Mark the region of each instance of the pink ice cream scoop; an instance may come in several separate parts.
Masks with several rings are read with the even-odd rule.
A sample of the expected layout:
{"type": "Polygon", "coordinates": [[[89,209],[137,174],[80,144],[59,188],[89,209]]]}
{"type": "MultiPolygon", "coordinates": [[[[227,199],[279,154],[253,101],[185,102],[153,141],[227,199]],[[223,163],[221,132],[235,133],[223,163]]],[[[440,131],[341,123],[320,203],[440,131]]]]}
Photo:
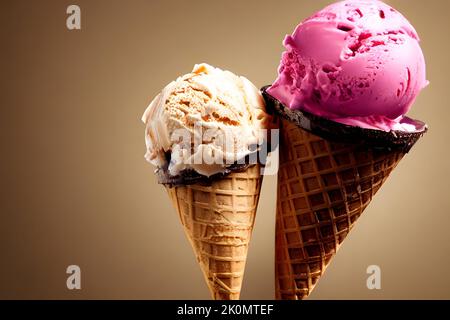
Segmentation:
{"type": "Polygon", "coordinates": [[[410,131],[416,130],[414,121],[404,116],[409,110],[417,95],[427,84],[424,56],[420,47],[418,34],[406,18],[394,9],[380,1],[374,0],[347,0],[330,5],[304,21],[297,27],[292,35],[286,36],[283,43],[286,48],[280,64],[278,77],[267,92],[291,109],[298,109],[348,125],[387,131],[395,130],[410,131]]]}

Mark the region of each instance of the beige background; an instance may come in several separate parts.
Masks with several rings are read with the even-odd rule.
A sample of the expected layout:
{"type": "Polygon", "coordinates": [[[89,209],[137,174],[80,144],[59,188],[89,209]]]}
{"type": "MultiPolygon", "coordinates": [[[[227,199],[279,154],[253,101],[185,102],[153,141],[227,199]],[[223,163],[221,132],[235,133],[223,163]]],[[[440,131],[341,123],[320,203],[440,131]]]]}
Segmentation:
{"type": "MultiPolygon", "coordinates": [[[[105,1],[78,0],[82,13],[82,31],[68,31],[65,26],[66,7],[74,1],[2,1],[0,6],[1,60],[1,94],[0,139],[2,147],[0,162],[1,199],[0,206],[0,298],[71,298],[208,299],[209,295],[200,271],[163,187],[157,185],[150,166],[144,160],[144,127],[139,118],[152,97],[165,85],[177,76],[190,71],[194,63],[205,62],[248,76],[258,87],[274,81],[282,48],[281,41],[301,20],[332,1],[293,0],[289,1],[105,1]],[[82,291],[67,291],[65,268],[75,263],[82,268],[82,291]]],[[[450,116],[448,99],[450,0],[391,0],[392,4],[407,16],[420,33],[428,65],[429,87],[420,95],[410,115],[426,121],[431,129],[395,171],[362,217],[310,299],[450,299],[450,211],[448,145],[450,131],[445,120],[450,116]],[[366,267],[377,263],[382,269],[382,290],[369,291],[366,287],[366,267]]],[[[266,177],[264,184],[242,292],[243,299],[271,299],[274,291],[273,268],[275,177],[266,177]]]]}

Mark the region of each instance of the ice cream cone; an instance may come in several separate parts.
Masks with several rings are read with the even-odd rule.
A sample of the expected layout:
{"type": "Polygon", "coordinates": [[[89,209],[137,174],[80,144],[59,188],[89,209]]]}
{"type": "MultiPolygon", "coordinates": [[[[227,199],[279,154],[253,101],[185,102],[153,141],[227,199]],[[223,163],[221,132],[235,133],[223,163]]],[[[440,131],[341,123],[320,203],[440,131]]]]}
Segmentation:
{"type": "Polygon", "coordinates": [[[259,165],[253,165],[242,171],[235,172],[207,183],[198,183],[187,185],[177,185],[173,187],[166,186],[167,191],[178,213],[188,239],[191,244],[201,268],[213,298],[217,300],[239,300],[249,243],[251,237],[262,180],[259,165]]]}
{"type": "Polygon", "coordinates": [[[276,299],[303,299],[308,297],[358,218],[395,167],[404,156],[404,152],[371,149],[360,145],[334,143],[305,131],[287,120],[283,120],[281,129],[280,164],[278,179],[278,188],[276,226],[276,299]]]}
{"type": "Polygon", "coordinates": [[[278,182],[275,249],[276,299],[303,299],[308,297],[346,237],[364,210],[398,163],[427,130],[427,126],[423,123],[416,121],[419,126],[415,132],[369,130],[345,125],[304,112],[287,108],[263,89],[262,90],[269,111],[280,117],[280,133],[278,182]]]}

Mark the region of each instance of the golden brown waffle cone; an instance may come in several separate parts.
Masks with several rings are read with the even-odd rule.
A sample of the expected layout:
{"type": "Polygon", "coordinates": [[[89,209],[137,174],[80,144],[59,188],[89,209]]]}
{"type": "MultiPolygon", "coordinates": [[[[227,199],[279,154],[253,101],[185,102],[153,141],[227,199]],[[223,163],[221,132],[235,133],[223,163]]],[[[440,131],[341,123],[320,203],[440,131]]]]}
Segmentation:
{"type": "Polygon", "coordinates": [[[291,122],[283,119],[281,124],[280,151],[280,164],[278,176],[278,187],[276,225],[276,299],[303,299],[308,297],[358,218],[405,153],[400,150],[391,151],[372,148],[363,145],[333,143],[308,132],[291,122]]]}
{"type": "Polygon", "coordinates": [[[199,183],[190,185],[166,187],[170,197],[179,214],[182,225],[193,248],[213,298],[219,300],[235,300],[239,299],[247,255],[248,248],[254,222],[262,180],[259,165],[254,165],[241,172],[234,172],[222,178],[206,184],[199,183]]]}

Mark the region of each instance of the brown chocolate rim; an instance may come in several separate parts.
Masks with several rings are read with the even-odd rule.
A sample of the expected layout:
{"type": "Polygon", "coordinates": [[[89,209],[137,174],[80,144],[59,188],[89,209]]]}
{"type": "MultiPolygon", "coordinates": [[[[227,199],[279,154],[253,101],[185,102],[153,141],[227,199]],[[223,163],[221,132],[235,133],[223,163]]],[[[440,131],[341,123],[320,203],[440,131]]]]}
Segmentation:
{"type": "Polygon", "coordinates": [[[388,132],[374,129],[367,129],[343,124],[299,110],[292,110],[283,105],[281,102],[269,94],[266,90],[271,86],[264,86],[261,91],[266,103],[266,109],[268,113],[278,116],[294,123],[298,126],[324,139],[334,142],[356,144],[364,144],[371,148],[404,151],[406,154],[422,136],[426,133],[428,129],[426,124],[417,120],[413,120],[420,125],[418,130],[412,133],[400,131],[392,131],[388,132]]]}
{"type": "Polygon", "coordinates": [[[222,178],[234,172],[240,172],[244,171],[254,164],[233,164],[225,169],[225,171],[221,173],[218,173],[208,177],[200,174],[193,170],[185,170],[181,171],[178,175],[174,176],[170,175],[168,170],[160,168],[156,170],[155,174],[156,174],[159,183],[169,187],[172,187],[184,185],[200,184],[209,185],[214,181],[222,178]]]}

